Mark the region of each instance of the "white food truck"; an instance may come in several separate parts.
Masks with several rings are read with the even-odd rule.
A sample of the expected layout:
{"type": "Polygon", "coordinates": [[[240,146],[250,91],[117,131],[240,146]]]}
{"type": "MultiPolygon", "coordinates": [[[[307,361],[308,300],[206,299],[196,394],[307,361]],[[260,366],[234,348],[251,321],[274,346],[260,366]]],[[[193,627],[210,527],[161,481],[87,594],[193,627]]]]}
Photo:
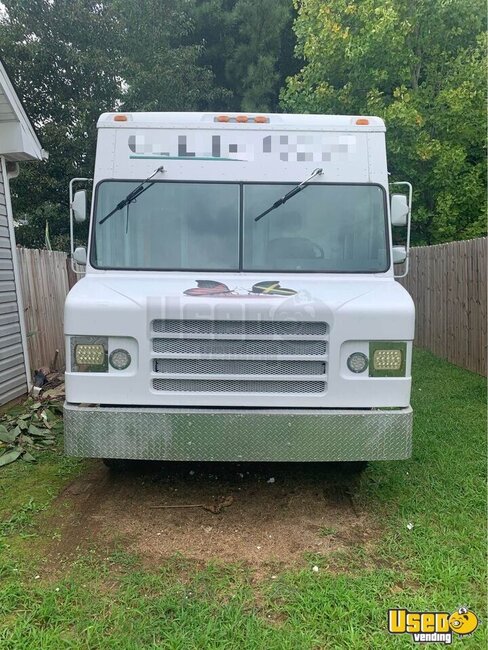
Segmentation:
{"type": "MultiPolygon", "coordinates": [[[[390,194],[383,121],[377,117],[281,114],[175,113],[106,113],[99,118],[88,249],[72,247],[73,259],[86,273],[68,294],[65,309],[66,362],[65,447],[67,455],[112,459],[227,461],[359,461],[408,458],[411,454],[412,412],[410,405],[412,341],[414,336],[414,306],[408,293],[395,279],[395,263],[408,263],[412,186],[403,182],[399,193],[390,194]],[[396,232],[407,245],[393,246],[396,232]]],[[[71,225],[86,218],[86,192],[79,183],[90,179],[73,179],[70,185],[71,225]]]]}

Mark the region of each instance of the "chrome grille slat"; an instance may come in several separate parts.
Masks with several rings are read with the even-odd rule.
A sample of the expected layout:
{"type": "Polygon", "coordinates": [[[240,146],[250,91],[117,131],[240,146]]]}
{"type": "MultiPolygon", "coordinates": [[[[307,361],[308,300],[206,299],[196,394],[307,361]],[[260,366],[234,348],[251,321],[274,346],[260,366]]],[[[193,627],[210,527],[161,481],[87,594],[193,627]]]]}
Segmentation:
{"type": "Polygon", "coordinates": [[[158,378],[153,380],[153,386],[155,390],[170,392],[223,392],[227,393],[231,392],[262,393],[321,393],[325,391],[326,384],[322,381],[286,381],[278,380],[274,381],[264,380],[230,380],[166,379],[158,378]]]}
{"type": "Polygon", "coordinates": [[[158,338],[163,339],[165,338],[175,340],[175,339],[198,340],[244,340],[287,340],[312,341],[316,340],[320,341],[325,340],[323,336],[310,335],[305,337],[298,335],[276,335],[248,334],[244,335],[240,334],[218,334],[212,333],[206,334],[186,333],[188,334],[170,333],[158,333],[158,338]]]}
{"type": "Polygon", "coordinates": [[[266,340],[256,339],[183,339],[156,338],[153,341],[153,351],[162,354],[166,353],[173,354],[193,354],[249,355],[257,354],[270,355],[299,355],[322,356],[326,354],[326,341],[281,340],[273,339],[266,340]]]}
{"type": "Polygon", "coordinates": [[[322,322],[276,321],[236,321],[218,320],[214,321],[208,320],[166,320],[158,319],[153,321],[153,331],[157,333],[182,334],[222,334],[251,335],[282,336],[286,335],[307,336],[325,336],[328,331],[327,324],[322,322]]]}
{"type": "Polygon", "coordinates": [[[234,359],[230,360],[210,359],[154,359],[153,364],[153,372],[164,374],[192,374],[233,375],[325,375],[325,361],[289,361],[269,359],[265,360],[248,360],[234,359]]]}

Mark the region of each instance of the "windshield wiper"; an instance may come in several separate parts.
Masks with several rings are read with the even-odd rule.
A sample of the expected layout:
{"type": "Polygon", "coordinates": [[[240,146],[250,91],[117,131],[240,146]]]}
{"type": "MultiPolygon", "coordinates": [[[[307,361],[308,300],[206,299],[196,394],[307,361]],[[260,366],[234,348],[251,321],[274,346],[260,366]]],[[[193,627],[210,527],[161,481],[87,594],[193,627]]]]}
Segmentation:
{"type": "Polygon", "coordinates": [[[269,213],[282,205],[305,188],[311,180],[316,176],[323,173],[323,168],[318,168],[313,171],[311,175],[290,191],[281,198],[276,201],[272,206],[257,216],[254,220],[257,222],[269,213]]]}
{"type": "Polygon", "coordinates": [[[115,208],[100,220],[99,225],[103,224],[106,221],[114,214],[136,200],[141,194],[154,185],[156,181],[149,182],[155,175],[160,172],[164,172],[164,167],[162,166],[156,169],[148,178],[143,181],[123,199],[115,206],[115,208]],[[147,186],[146,183],[150,183],[147,186]]]}

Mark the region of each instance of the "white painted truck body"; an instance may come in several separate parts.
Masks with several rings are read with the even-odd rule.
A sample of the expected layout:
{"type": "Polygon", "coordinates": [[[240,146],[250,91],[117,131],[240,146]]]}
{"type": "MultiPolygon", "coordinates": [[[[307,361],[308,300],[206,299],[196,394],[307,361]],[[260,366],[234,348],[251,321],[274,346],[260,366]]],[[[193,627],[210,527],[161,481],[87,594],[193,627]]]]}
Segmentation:
{"type": "Polygon", "coordinates": [[[412,411],[410,407],[412,342],[414,335],[414,308],[411,298],[394,277],[384,121],[353,116],[265,115],[266,121],[236,121],[237,114],[228,114],[225,122],[213,113],[131,113],[121,122],[111,112],[99,118],[86,275],[70,290],[65,307],[66,359],[66,452],[73,455],[118,458],[217,460],[365,460],[409,457],[411,448],[412,411]],[[117,369],[107,362],[103,372],[80,369],[75,362],[75,345],[102,340],[108,360],[113,350],[126,350],[131,357],[127,369],[117,369]],[[372,372],[373,354],[384,342],[386,350],[398,347],[403,356],[401,373],[372,372]],[[310,176],[316,167],[322,169],[299,194],[255,223],[254,217],[276,199],[310,176]],[[143,196],[99,224],[119,200],[162,166],[143,196]],[[351,353],[363,353],[370,369],[355,373],[347,364],[351,353]],[[368,225],[364,206],[355,207],[355,198],[370,203],[371,220],[384,219],[384,230],[368,225]],[[318,244],[310,234],[320,231],[322,211],[332,237],[321,235],[318,244]],[[318,212],[312,226],[300,210],[308,207],[318,212]],[[200,239],[195,239],[200,211],[206,215],[200,239]],[[220,217],[212,209],[213,196],[222,208],[220,217]],[[277,258],[267,266],[267,255],[278,249],[277,258]],[[187,211],[181,219],[176,207],[182,203],[187,211]],[[364,229],[364,237],[353,234],[354,228],[364,229]],[[298,246],[304,259],[292,256],[298,246]],[[360,250],[360,262],[349,262],[360,250]],[[340,204],[347,215],[341,222],[340,204]],[[226,236],[217,231],[221,223],[226,236]]]}

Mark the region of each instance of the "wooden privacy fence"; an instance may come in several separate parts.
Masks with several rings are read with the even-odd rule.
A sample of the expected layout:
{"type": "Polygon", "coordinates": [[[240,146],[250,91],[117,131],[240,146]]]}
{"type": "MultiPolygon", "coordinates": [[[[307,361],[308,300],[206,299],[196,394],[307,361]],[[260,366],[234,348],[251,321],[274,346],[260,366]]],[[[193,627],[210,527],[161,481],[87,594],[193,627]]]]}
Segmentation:
{"type": "Polygon", "coordinates": [[[64,302],[69,289],[67,266],[67,256],[64,252],[54,251],[17,248],[23,297],[29,355],[31,370],[47,367],[52,370],[64,368],[65,362],[63,323],[64,302]]]}
{"type": "Polygon", "coordinates": [[[423,347],[459,366],[480,374],[486,374],[487,368],[486,346],[487,338],[487,237],[411,249],[409,274],[401,282],[411,294],[416,306],[416,345],[423,347]]]}

